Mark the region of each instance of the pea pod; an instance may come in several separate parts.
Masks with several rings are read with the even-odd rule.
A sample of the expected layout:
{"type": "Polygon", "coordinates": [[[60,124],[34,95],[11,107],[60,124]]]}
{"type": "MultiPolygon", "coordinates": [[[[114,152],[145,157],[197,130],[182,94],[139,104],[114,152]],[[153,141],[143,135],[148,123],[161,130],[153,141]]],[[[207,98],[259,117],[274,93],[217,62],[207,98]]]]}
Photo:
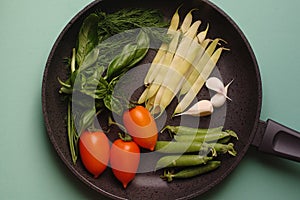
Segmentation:
{"type": "Polygon", "coordinates": [[[169,167],[180,167],[193,166],[207,163],[208,161],[212,160],[212,157],[203,156],[199,155],[170,155],[162,157],[157,161],[156,168],[157,169],[169,167]]]}
{"type": "Polygon", "coordinates": [[[206,155],[210,153],[211,152],[213,156],[216,156],[216,153],[212,145],[206,143],[198,142],[183,142],[163,141],[157,141],[155,148],[155,151],[162,153],[191,153],[196,152],[202,155],[206,155]]]}
{"type": "Polygon", "coordinates": [[[233,156],[236,156],[237,154],[237,153],[234,148],[234,144],[233,143],[225,144],[216,143],[213,147],[217,153],[223,154],[228,153],[233,156]]]}
{"type": "Polygon", "coordinates": [[[221,126],[213,128],[206,129],[204,128],[195,128],[183,126],[175,126],[167,125],[167,127],[166,125],[162,131],[167,130],[171,132],[176,134],[177,135],[202,135],[206,136],[204,135],[208,134],[222,131],[223,127],[224,126],[221,126]]]}
{"type": "Polygon", "coordinates": [[[232,143],[227,144],[217,143],[195,142],[187,142],[161,141],[157,141],[155,148],[155,151],[162,153],[193,153],[197,152],[201,155],[207,155],[211,152],[212,156],[217,156],[217,154],[223,154],[228,153],[233,156],[234,156],[238,155],[234,148],[234,144],[232,143]]]}
{"type": "Polygon", "coordinates": [[[215,132],[204,135],[205,134],[201,134],[191,135],[193,134],[185,135],[175,135],[174,138],[177,141],[182,141],[193,142],[191,141],[200,142],[217,142],[218,140],[226,138],[231,137],[237,138],[236,132],[227,130],[225,131],[215,132]]]}
{"type": "Polygon", "coordinates": [[[106,79],[110,80],[114,77],[118,76],[127,71],[136,64],[144,58],[148,51],[150,43],[150,40],[147,34],[142,29],[137,37],[137,40],[135,44],[130,43],[124,46],[120,55],[116,56],[109,65],[107,69],[106,79]]]}
{"type": "Polygon", "coordinates": [[[160,177],[163,179],[169,182],[170,182],[175,178],[182,179],[194,177],[202,174],[207,173],[216,169],[220,166],[221,162],[219,161],[209,161],[207,164],[193,167],[190,167],[182,170],[176,173],[173,173],[168,170],[165,170],[163,175],[160,177]]]}
{"type": "Polygon", "coordinates": [[[222,144],[226,144],[230,141],[231,137],[227,137],[220,139],[216,142],[222,144]]]}

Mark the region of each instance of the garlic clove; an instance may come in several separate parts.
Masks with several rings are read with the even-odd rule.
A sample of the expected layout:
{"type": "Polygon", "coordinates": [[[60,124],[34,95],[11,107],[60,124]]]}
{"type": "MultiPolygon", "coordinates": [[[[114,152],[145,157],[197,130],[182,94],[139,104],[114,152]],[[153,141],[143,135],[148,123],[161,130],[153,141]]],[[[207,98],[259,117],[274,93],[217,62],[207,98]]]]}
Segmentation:
{"type": "Polygon", "coordinates": [[[212,101],[206,100],[202,100],[196,103],[186,111],[182,113],[180,113],[174,116],[186,115],[197,116],[207,116],[212,114],[213,112],[213,106],[211,102],[212,101]]]}
{"type": "Polygon", "coordinates": [[[218,93],[224,94],[225,92],[225,88],[223,82],[219,79],[215,77],[210,77],[212,78],[207,79],[206,83],[206,87],[209,89],[214,91],[218,93]]]}
{"type": "Polygon", "coordinates": [[[229,99],[231,102],[231,98],[228,97],[227,94],[229,86],[232,84],[233,80],[229,82],[225,87],[225,95],[220,93],[215,94],[211,99],[211,104],[212,102],[213,107],[217,108],[222,106],[226,101],[226,99],[229,99]]]}
{"type": "Polygon", "coordinates": [[[226,97],[222,94],[218,93],[216,94],[211,98],[211,102],[213,106],[213,107],[218,108],[222,106],[226,101],[226,97]]]}

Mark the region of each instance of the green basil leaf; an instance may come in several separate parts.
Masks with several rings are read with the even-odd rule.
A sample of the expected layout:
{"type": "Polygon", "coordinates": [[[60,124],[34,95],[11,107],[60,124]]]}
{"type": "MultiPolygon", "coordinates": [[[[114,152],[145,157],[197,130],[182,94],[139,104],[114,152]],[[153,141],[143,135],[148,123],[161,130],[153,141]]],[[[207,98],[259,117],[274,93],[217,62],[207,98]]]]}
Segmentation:
{"type": "Polygon", "coordinates": [[[104,104],[107,109],[111,110],[111,94],[107,94],[103,100],[104,104]]]}
{"type": "MultiPolygon", "coordinates": [[[[83,70],[91,66],[97,62],[99,54],[99,48],[96,47],[94,48],[85,56],[83,61],[82,62],[80,66],[80,70],[83,70]]],[[[81,60],[80,61],[81,63],[81,60]]]]}
{"type": "Polygon", "coordinates": [[[95,125],[93,125],[96,112],[95,108],[88,110],[84,111],[80,117],[79,126],[79,128],[80,132],[81,132],[88,128],[88,127],[92,127],[95,125]]]}
{"type": "Polygon", "coordinates": [[[86,18],[85,19],[81,27],[78,37],[78,44],[77,49],[76,60],[78,65],[81,66],[85,58],[88,54],[98,43],[98,37],[97,28],[94,27],[97,27],[99,19],[98,15],[94,13],[92,13],[86,18]]]}
{"type": "Polygon", "coordinates": [[[114,113],[118,115],[121,115],[123,112],[123,106],[119,100],[111,95],[112,94],[110,94],[106,95],[106,96],[103,101],[104,101],[104,103],[105,107],[114,113]]]}
{"type": "Polygon", "coordinates": [[[107,71],[107,79],[110,80],[114,77],[120,75],[122,72],[124,67],[130,63],[134,58],[135,53],[137,46],[129,43],[130,44],[125,45],[122,51],[119,55],[115,57],[109,65],[107,71]]]}
{"type": "Polygon", "coordinates": [[[145,57],[148,51],[150,44],[150,39],[148,35],[145,31],[141,30],[138,35],[136,44],[137,46],[136,51],[134,57],[134,58],[131,63],[127,65],[125,70],[127,71],[132,67],[134,66],[145,57]]]}

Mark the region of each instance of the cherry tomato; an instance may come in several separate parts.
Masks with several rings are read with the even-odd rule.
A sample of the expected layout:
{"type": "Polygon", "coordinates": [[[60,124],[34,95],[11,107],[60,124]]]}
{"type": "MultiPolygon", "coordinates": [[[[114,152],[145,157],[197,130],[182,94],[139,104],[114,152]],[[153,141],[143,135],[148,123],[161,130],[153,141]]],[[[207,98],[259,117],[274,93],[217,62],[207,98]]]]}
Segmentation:
{"type": "Polygon", "coordinates": [[[110,162],[112,170],[114,175],[122,184],[124,188],[126,188],[129,182],[133,180],[136,174],[139,165],[140,157],[140,150],[138,146],[135,142],[131,141],[125,141],[121,139],[117,139],[112,145],[110,153],[110,162]]]}
{"type": "Polygon", "coordinates": [[[139,146],[150,150],[153,151],[155,147],[158,137],[158,133],[156,123],[153,117],[149,111],[145,108],[142,106],[137,106],[123,113],[123,122],[126,129],[133,139],[139,146]]]}
{"type": "Polygon", "coordinates": [[[102,132],[90,132],[86,131],[81,134],[79,141],[79,151],[81,159],[86,169],[97,178],[106,168],[109,160],[110,150],[109,141],[106,135],[102,132]]]}

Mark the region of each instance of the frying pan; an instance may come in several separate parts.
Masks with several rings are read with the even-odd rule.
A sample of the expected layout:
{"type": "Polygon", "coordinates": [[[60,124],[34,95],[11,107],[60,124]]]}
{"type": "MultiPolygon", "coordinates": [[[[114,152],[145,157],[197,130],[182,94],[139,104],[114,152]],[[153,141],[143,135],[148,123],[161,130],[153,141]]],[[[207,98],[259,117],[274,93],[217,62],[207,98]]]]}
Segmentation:
{"type": "Polygon", "coordinates": [[[273,154],[296,161],[300,161],[300,137],[299,133],[272,120],[262,121],[260,117],[262,98],[261,78],[255,56],[246,38],[234,22],[220,9],[209,1],[193,0],[176,0],[172,1],[162,0],[143,1],[133,0],[107,0],[102,1],[95,1],[82,10],[71,20],[60,34],[53,47],[47,61],[44,73],[42,89],[42,101],[44,120],[49,138],[60,158],[73,173],[77,177],[91,188],[110,198],[119,199],[188,199],[201,195],[219,183],[237,167],[250,145],[256,146],[261,151],[273,154]],[[60,86],[56,78],[67,79],[67,70],[62,61],[66,57],[70,56],[71,49],[75,46],[77,35],[84,18],[93,12],[100,9],[110,13],[126,7],[153,8],[158,9],[169,19],[181,4],[180,12],[186,13],[193,8],[199,8],[194,17],[210,24],[210,30],[208,35],[210,38],[221,37],[226,41],[230,52],[221,56],[217,67],[225,83],[233,79],[234,83],[230,88],[230,97],[235,100],[226,105],[226,118],[224,124],[226,128],[235,130],[239,136],[239,140],[234,144],[238,153],[237,157],[223,157],[221,167],[213,172],[190,179],[174,181],[170,183],[166,183],[159,178],[159,172],[140,173],[125,191],[113,177],[111,170],[107,169],[98,179],[94,179],[84,168],[80,160],[74,166],[70,156],[66,131],[65,117],[67,112],[67,106],[58,93],[60,86]]]}

